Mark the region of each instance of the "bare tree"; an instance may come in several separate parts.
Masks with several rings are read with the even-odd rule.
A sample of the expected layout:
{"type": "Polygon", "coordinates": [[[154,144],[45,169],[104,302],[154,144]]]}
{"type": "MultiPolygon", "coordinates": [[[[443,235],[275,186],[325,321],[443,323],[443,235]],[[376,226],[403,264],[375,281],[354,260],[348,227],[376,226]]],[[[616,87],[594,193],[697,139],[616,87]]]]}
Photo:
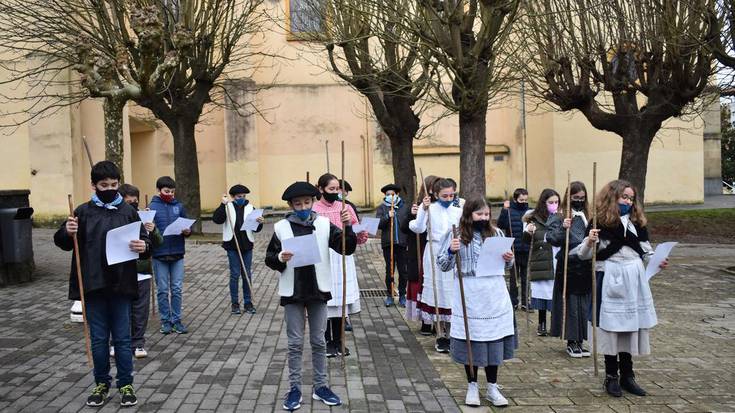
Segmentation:
{"type": "Polygon", "coordinates": [[[708,0],[611,0],[602,2],[593,0],[526,0],[523,7],[526,15],[519,34],[527,48],[522,61],[528,69],[528,80],[535,94],[561,111],[579,110],[595,128],[616,133],[623,141],[619,178],[628,180],[638,187],[640,200],[644,198],[648,156],[651,143],[665,121],[693,110],[695,102],[703,93],[714,72],[713,55],[702,42],[710,28],[706,16],[700,12],[708,0]]]}
{"type": "Polygon", "coordinates": [[[706,6],[705,13],[709,19],[710,29],[710,33],[708,37],[709,44],[717,60],[723,67],[719,74],[720,80],[720,92],[722,96],[735,96],[735,3],[731,0],[710,0],[706,6]]]}
{"type": "Polygon", "coordinates": [[[178,195],[192,216],[200,216],[200,186],[195,134],[195,127],[207,104],[237,104],[235,100],[223,98],[227,91],[223,84],[228,78],[250,74],[258,64],[260,53],[254,45],[266,19],[261,6],[264,0],[50,0],[36,4],[19,0],[4,0],[2,12],[14,19],[7,29],[14,35],[4,39],[1,45],[16,52],[19,57],[38,57],[39,64],[33,69],[19,72],[16,80],[36,78],[38,108],[53,108],[65,103],[78,101],[87,96],[106,97],[105,111],[113,121],[109,122],[111,131],[120,131],[121,118],[116,117],[127,98],[148,109],[168,127],[174,139],[174,172],[179,185],[178,195]],[[61,96],[46,92],[59,69],[73,68],[82,74],[79,81],[85,90],[61,96]]]}

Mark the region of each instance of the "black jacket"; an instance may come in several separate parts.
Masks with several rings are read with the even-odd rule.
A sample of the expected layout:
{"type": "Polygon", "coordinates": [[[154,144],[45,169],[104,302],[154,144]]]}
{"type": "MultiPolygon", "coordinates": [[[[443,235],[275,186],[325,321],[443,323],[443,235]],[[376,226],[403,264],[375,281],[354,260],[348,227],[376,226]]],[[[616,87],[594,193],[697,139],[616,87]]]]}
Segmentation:
{"type": "MultiPolygon", "coordinates": [[[[390,206],[385,205],[385,203],[381,203],[376,210],[376,218],[380,218],[379,228],[381,231],[381,246],[384,248],[390,248],[390,218],[389,214],[390,210],[390,206]]],[[[394,243],[394,249],[396,245],[405,248],[407,243],[407,234],[403,233],[398,227],[398,231],[394,231],[394,241],[397,237],[397,243],[394,243]]],[[[402,218],[400,215],[401,212],[408,209],[410,213],[410,206],[405,205],[405,202],[401,202],[399,207],[394,206],[394,218],[398,222],[397,226],[400,227],[402,218]]]]}
{"type": "Polygon", "coordinates": [[[426,232],[416,235],[409,227],[409,222],[417,217],[411,213],[411,207],[407,205],[399,211],[399,228],[402,234],[406,236],[407,244],[406,249],[407,281],[418,281],[420,277],[424,249],[427,241],[426,232]],[[416,239],[417,235],[419,238],[419,245],[417,245],[416,239]]]}
{"type": "MultiPolygon", "coordinates": [[[[79,228],[77,234],[85,295],[101,292],[134,298],[138,295],[137,268],[136,259],[110,266],[107,265],[106,252],[106,235],[109,230],[141,220],[133,207],[123,202],[115,209],[110,210],[96,205],[91,201],[77,207],[74,213],[78,220],[79,228]]],[[[67,233],[64,222],[54,236],[54,243],[63,250],[72,251],[74,247],[73,238],[67,233]]],[[[76,270],[76,261],[73,253],[69,285],[69,300],[80,300],[80,295],[76,270]]],[[[146,230],[141,223],[140,230],[140,239],[146,242],[146,252],[140,255],[141,260],[150,257],[151,243],[146,230]]]]}
{"type": "Polygon", "coordinates": [[[514,244],[515,253],[524,253],[529,251],[529,244],[522,242],[523,230],[523,223],[522,219],[527,209],[523,210],[518,209],[518,204],[511,202],[511,207],[508,209],[503,208],[497,220],[497,227],[501,229],[508,236],[512,235],[515,239],[514,244]],[[510,223],[509,220],[509,213],[510,215],[510,223]]]}
{"type": "MultiPolygon", "coordinates": [[[[591,292],[592,263],[591,260],[582,260],[576,255],[570,255],[568,259],[567,284],[567,294],[583,295],[591,292]]],[[[548,224],[547,239],[553,246],[561,248],[557,255],[557,264],[556,268],[554,290],[559,290],[558,295],[560,298],[563,292],[564,281],[564,264],[566,236],[566,230],[563,226],[563,222],[564,218],[559,215],[555,215],[549,218],[548,224]]],[[[571,230],[570,235],[569,249],[572,250],[578,246],[584,239],[584,235],[578,236],[571,230]]],[[[578,220],[582,220],[582,217],[573,217],[573,223],[578,220]]],[[[576,223],[576,225],[581,225],[581,223],[576,223]]]]}
{"type": "MultiPolygon", "coordinates": [[[[236,214],[234,226],[236,235],[240,246],[241,251],[253,250],[253,243],[249,240],[245,231],[240,231],[244,221],[244,208],[248,205],[248,201],[243,206],[233,205],[236,214]]],[[[226,204],[222,204],[213,212],[212,221],[216,224],[225,224],[227,221],[226,204]]],[[[225,250],[236,251],[237,247],[234,238],[228,241],[223,241],[222,246],[225,250]]],[[[254,232],[260,232],[263,226],[261,223],[254,232]]]]}
{"type": "Polygon", "coordinates": [[[532,236],[533,238],[533,250],[529,251],[530,257],[529,272],[531,281],[553,280],[555,277],[553,263],[552,245],[545,240],[545,236],[548,228],[548,222],[553,216],[543,222],[534,217],[528,220],[536,225],[536,230],[533,235],[527,232],[523,232],[523,241],[530,244],[532,236]]]}

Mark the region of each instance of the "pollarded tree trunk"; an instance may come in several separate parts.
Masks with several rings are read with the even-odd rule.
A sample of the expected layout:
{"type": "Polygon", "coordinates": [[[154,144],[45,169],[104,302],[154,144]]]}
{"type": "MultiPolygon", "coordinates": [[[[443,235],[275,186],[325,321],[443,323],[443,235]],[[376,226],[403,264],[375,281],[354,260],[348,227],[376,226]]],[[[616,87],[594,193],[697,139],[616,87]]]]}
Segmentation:
{"type": "Polygon", "coordinates": [[[185,206],[188,217],[198,220],[192,228],[192,232],[201,233],[201,221],[199,220],[201,213],[200,185],[198,163],[198,159],[195,136],[196,119],[180,115],[164,120],[173,136],[174,148],[174,172],[177,185],[176,196],[185,206]]]}
{"type": "Polygon", "coordinates": [[[412,110],[413,98],[407,98],[399,96],[385,96],[381,103],[386,107],[384,111],[374,107],[374,114],[382,113],[384,116],[378,116],[378,120],[390,141],[394,182],[403,188],[402,198],[408,202],[413,202],[416,191],[414,179],[417,175],[414,161],[413,146],[413,141],[420,127],[420,119],[412,110]]]}
{"type": "Polygon", "coordinates": [[[123,111],[126,103],[126,99],[120,99],[108,97],[104,99],[103,109],[104,115],[105,145],[105,159],[111,161],[117,165],[121,173],[121,182],[125,181],[124,171],[123,122],[123,111]]]}
{"type": "Polygon", "coordinates": [[[413,142],[414,136],[389,136],[391,146],[392,162],[394,178],[394,182],[404,189],[401,196],[407,203],[412,203],[414,200],[416,189],[415,191],[414,177],[416,177],[416,171],[414,162],[413,147],[413,142]]]}
{"type": "Polygon", "coordinates": [[[619,179],[623,179],[628,181],[637,188],[636,197],[642,205],[644,201],[648,161],[650,147],[656,132],[646,132],[639,129],[632,129],[623,136],[623,145],[621,155],[621,160],[619,174],[619,179]]]}
{"type": "Polygon", "coordinates": [[[486,198],[485,166],[486,122],[486,114],[487,106],[478,110],[464,112],[460,111],[459,116],[460,160],[460,192],[462,197],[466,199],[473,198],[486,198]]]}

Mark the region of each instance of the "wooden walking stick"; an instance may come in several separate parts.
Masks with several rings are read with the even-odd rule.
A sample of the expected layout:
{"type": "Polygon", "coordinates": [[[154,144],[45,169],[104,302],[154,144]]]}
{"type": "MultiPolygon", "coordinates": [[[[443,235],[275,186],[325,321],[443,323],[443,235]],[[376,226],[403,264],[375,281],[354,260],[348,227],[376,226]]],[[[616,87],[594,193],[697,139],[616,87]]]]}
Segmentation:
{"type": "MultiPolygon", "coordinates": [[[[563,282],[562,301],[563,305],[562,318],[562,329],[560,333],[560,339],[564,340],[566,333],[567,298],[567,282],[568,268],[569,246],[571,223],[570,221],[570,226],[566,228],[565,237],[564,262],[563,275],[563,282]]],[[[567,218],[571,220],[571,201],[570,197],[571,195],[570,191],[571,177],[569,170],[567,174],[568,178],[567,181],[566,202],[567,200],[566,214],[567,218]]]]}
{"type": "MultiPolygon", "coordinates": [[[[232,219],[229,212],[229,204],[232,202],[228,202],[225,206],[225,209],[227,221],[230,226],[235,244],[242,270],[244,272],[243,277],[246,281],[250,292],[251,298],[254,302],[254,294],[250,277],[244,264],[244,260],[242,254],[235,226],[236,216],[234,221],[232,219]]],[[[245,220],[245,217],[242,218],[245,220]]]]}
{"type": "Polygon", "coordinates": [[[328,140],[326,140],[325,143],[326,162],[327,169],[327,173],[330,173],[330,166],[329,157],[328,140]]]}
{"type": "MultiPolygon", "coordinates": [[[[153,259],[151,256],[151,306],[152,314],[156,315],[156,299],[155,278],[155,270],[153,264],[153,259]]],[[[145,209],[149,211],[149,199],[148,194],[145,194],[145,209]]]]}
{"type": "MultiPolygon", "coordinates": [[[[431,270],[434,303],[436,322],[437,337],[443,337],[443,329],[439,317],[440,316],[438,304],[438,297],[436,277],[435,260],[433,249],[431,230],[432,232],[431,222],[430,207],[426,209],[427,230],[426,228],[427,236],[427,242],[429,250],[431,270]]],[[[420,171],[422,182],[426,183],[421,168],[420,171]]]]}
{"type": "MultiPolygon", "coordinates": [[[[86,307],[85,297],[81,265],[80,253],[77,233],[72,234],[74,255],[76,268],[77,281],[79,286],[80,300],[82,305],[83,325],[85,341],[85,348],[87,357],[88,365],[93,368],[91,348],[91,344],[86,307]]],[[[75,217],[74,212],[74,207],[71,193],[68,194],[68,202],[70,214],[70,217],[75,217]]]]}
{"type": "Polygon", "coordinates": [[[391,293],[391,297],[395,298],[395,292],[396,284],[395,280],[394,261],[394,235],[395,237],[394,228],[394,200],[395,194],[391,201],[391,206],[390,213],[391,211],[390,220],[390,263],[391,293]]]}
{"type": "Polygon", "coordinates": [[[309,183],[310,183],[310,174],[308,170],[306,173],[306,182],[309,183]]]}
{"type": "Polygon", "coordinates": [[[527,293],[526,298],[526,319],[527,335],[530,336],[530,314],[531,310],[530,306],[531,296],[531,260],[533,252],[534,242],[534,233],[531,233],[531,238],[527,263],[526,272],[527,277],[526,290],[527,293]]]}
{"type": "MultiPolygon", "coordinates": [[[[460,251],[458,250],[455,258],[457,270],[457,275],[459,283],[461,303],[462,309],[465,332],[465,338],[467,346],[468,359],[471,375],[474,375],[474,368],[471,342],[468,319],[466,302],[461,267],[461,260],[460,251]]],[[[456,238],[457,234],[456,226],[452,225],[452,236],[456,238]]],[[[475,381],[478,378],[474,377],[475,381]]]]}
{"type": "MultiPolygon", "coordinates": [[[[340,332],[341,342],[341,357],[342,367],[345,368],[345,359],[346,345],[345,340],[346,304],[346,295],[347,291],[346,286],[347,279],[346,274],[346,224],[343,223],[341,238],[342,256],[342,311],[340,332]]],[[[344,180],[345,172],[345,157],[344,140],[341,143],[341,187],[345,188],[344,180]]],[[[344,214],[346,207],[346,197],[344,197],[341,203],[341,214],[344,214]]]]}
{"type": "MultiPolygon", "coordinates": [[[[592,280],[592,358],[594,369],[594,375],[597,376],[599,375],[597,359],[597,336],[596,332],[597,322],[597,288],[596,271],[597,245],[595,245],[592,250],[592,260],[591,264],[592,280]]],[[[597,163],[593,162],[592,202],[592,215],[593,230],[597,229],[596,189],[597,163]]]]}
{"type": "MultiPolygon", "coordinates": [[[[523,289],[519,276],[516,261],[513,265],[515,279],[518,289],[523,289]]],[[[512,220],[511,216],[510,209],[507,209],[509,234],[510,238],[514,238],[512,227],[512,220]]],[[[515,258],[515,250],[514,245],[515,241],[511,245],[511,249],[515,258]]]]}
{"type": "MultiPolygon", "coordinates": [[[[422,267],[421,245],[420,238],[420,234],[416,234],[417,266],[419,274],[421,273],[422,267]]],[[[419,208],[419,191],[416,180],[416,176],[414,174],[413,179],[413,184],[416,189],[415,198],[415,203],[419,208]]],[[[425,183],[422,184],[425,190],[425,183]]]]}

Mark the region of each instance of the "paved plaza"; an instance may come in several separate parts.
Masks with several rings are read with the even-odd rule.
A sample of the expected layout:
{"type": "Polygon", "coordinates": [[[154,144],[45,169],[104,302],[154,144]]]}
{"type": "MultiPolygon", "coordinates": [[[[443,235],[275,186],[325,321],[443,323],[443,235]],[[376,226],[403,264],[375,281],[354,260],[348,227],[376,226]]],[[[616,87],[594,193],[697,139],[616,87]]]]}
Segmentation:
{"type": "MultiPolygon", "coordinates": [[[[535,337],[535,313],[527,332],[525,313],[516,312],[522,340],[516,358],[500,368],[499,381],[511,405],[500,412],[735,412],[735,257],[732,246],[681,245],[675,250],[671,269],[656,276],[651,283],[660,323],[652,332],[652,356],[634,359],[639,383],[651,394],[647,397],[608,398],[601,387],[602,377],[594,377],[591,359],[569,359],[560,339],[535,337]]],[[[258,236],[253,264],[256,315],[230,315],[229,306],[227,256],[218,244],[188,244],[184,296],[184,319],[190,334],[162,336],[156,316],[151,317],[147,338],[148,358],[135,361],[135,383],[140,405],[125,411],[191,412],[195,411],[240,412],[280,411],[282,398],[288,389],[284,319],[276,293],[277,275],[264,265],[263,258],[270,230],[258,236]]],[[[487,412],[490,407],[468,408],[463,406],[466,383],[463,368],[433,350],[433,339],[419,336],[415,325],[406,323],[401,309],[384,307],[376,291],[382,288],[383,259],[378,241],[357,248],[359,282],[363,291],[362,312],[352,318],[354,333],[348,333],[348,346],[352,351],[343,370],[340,359],[329,359],[330,383],[345,405],[330,410],[357,412],[487,412]]],[[[0,289],[0,412],[94,411],[83,404],[93,383],[86,361],[81,325],[70,322],[67,296],[70,255],[52,246],[53,230],[34,230],[34,245],[38,276],[33,283],[0,289]]],[[[308,396],[311,391],[311,368],[307,343],[303,392],[308,396]]],[[[328,407],[305,396],[302,411],[329,411],[328,407]]],[[[112,399],[101,411],[120,411],[118,394],[113,390],[112,399]]],[[[480,374],[481,390],[484,386],[484,374],[480,374]]]]}

